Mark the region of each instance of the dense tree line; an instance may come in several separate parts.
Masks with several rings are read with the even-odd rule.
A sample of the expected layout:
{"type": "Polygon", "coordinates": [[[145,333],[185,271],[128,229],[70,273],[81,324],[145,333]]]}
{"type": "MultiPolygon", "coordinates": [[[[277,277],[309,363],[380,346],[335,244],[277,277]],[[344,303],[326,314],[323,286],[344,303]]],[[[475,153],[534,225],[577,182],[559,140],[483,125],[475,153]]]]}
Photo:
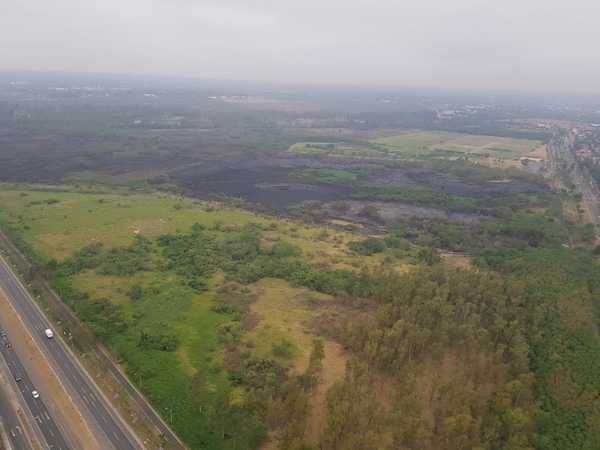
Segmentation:
{"type": "MultiPolygon", "coordinates": [[[[519,215],[486,231],[515,242],[513,246],[485,249],[475,260],[479,270],[451,270],[432,262],[432,267],[420,267],[407,274],[324,269],[310,263],[296,246],[283,242],[263,246],[261,225],[252,225],[224,231],[196,226],[188,233],[161,236],[156,243],[139,236],[131,246],[107,250],[96,244],[84,248],[61,264],[50,264],[58,291],[101,338],[109,338],[130,325],[130,319],[108,300],[93,299],[72,289],[67,277],[84,269],[121,277],[157,265],[180,276],[193,289],[204,290],[209,276],[220,269],[229,281],[221,289],[214,310],[231,318],[219,328],[219,339],[226,352],[225,364],[230,384],[246,392],[239,401],[217,396],[204,410],[210,432],[227,448],[255,448],[266,438],[267,428],[275,432],[281,450],[420,449],[556,450],[595,449],[600,441],[600,381],[600,338],[598,334],[598,296],[600,292],[600,267],[594,252],[562,247],[564,235],[555,219],[519,215]],[[266,277],[276,277],[329,294],[355,305],[366,305],[364,313],[322,331],[342,343],[353,356],[344,376],[328,392],[324,432],[317,443],[304,441],[312,393],[318,381],[323,348],[316,342],[307,373],[292,375],[272,359],[254,359],[239,350],[250,298],[244,285],[266,277]]],[[[141,332],[138,345],[148,351],[170,352],[177,348],[177,337],[166,328],[157,333],[141,332]]],[[[363,254],[400,245],[407,237],[400,228],[385,239],[357,241],[352,250],[363,254]]],[[[132,301],[149,293],[131,288],[132,301]]]]}
{"type": "Polygon", "coordinates": [[[464,223],[441,219],[411,218],[399,222],[390,227],[390,235],[400,239],[405,239],[418,245],[443,249],[452,251],[473,253],[477,254],[490,249],[558,246],[571,240],[586,244],[592,243],[594,239],[593,228],[563,223],[559,216],[552,211],[545,212],[523,212],[512,214],[506,219],[491,219],[482,218],[478,221],[464,223]]]}

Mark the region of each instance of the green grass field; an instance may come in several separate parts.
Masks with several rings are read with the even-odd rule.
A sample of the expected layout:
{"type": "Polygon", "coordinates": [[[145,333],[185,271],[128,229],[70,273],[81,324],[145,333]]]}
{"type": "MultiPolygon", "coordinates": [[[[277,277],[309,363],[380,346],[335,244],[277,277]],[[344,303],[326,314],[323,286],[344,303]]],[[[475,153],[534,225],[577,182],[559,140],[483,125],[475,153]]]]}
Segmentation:
{"type": "MultiPolygon", "coordinates": [[[[331,230],[326,237],[322,237],[323,228],[308,226],[285,220],[275,220],[250,212],[217,204],[205,203],[170,195],[153,193],[134,194],[113,192],[99,193],[68,191],[66,185],[54,191],[49,186],[16,188],[11,186],[0,186],[0,225],[17,230],[19,234],[41,258],[63,260],[81,248],[95,242],[100,242],[107,248],[131,244],[137,234],[149,237],[157,237],[162,234],[188,230],[195,222],[210,227],[222,225],[226,227],[241,226],[251,223],[272,224],[272,231],[265,233],[265,238],[272,242],[285,239],[300,247],[308,257],[318,258],[320,262],[332,265],[351,263],[353,258],[348,256],[345,244],[357,238],[352,233],[331,230]]],[[[362,258],[361,263],[372,265],[379,263],[380,257],[362,258]]]]}
{"type": "Polygon", "coordinates": [[[488,156],[501,159],[513,159],[527,156],[541,145],[540,141],[489,136],[444,132],[414,132],[376,139],[375,143],[383,145],[392,151],[409,157],[444,156],[457,156],[462,154],[480,156],[488,156]]]}
{"type": "Polygon", "coordinates": [[[130,244],[136,234],[152,237],[181,230],[188,229],[195,223],[211,226],[218,222],[230,225],[241,225],[251,222],[264,223],[268,220],[254,214],[233,209],[218,207],[208,207],[190,200],[167,195],[129,194],[94,194],[74,192],[64,192],[0,190],[0,221],[19,229],[26,241],[30,243],[39,254],[60,260],[70,255],[76,250],[93,242],[101,242],[108,247],[130,244]]]}
{"type": "MultiPolygon", "coordinates": [[[[96,312],[83,305],[71,305],[89,315],[93,329],[101,334],[104,341],[122,360],[128,374],[166,419],[171,420],[174,428],[192,448],[238,448],[234,442],[223,446],[223,441],[209,430],[214,426],[200,411],[208,412],[220,397],[232,402],[241,395],[239,388],[231,384],[224,366],[224,349],[219,337],[219,327],[231,320],[226,314],[215,311],[219,288],[224,282],[223,272],[219,271],[209,277],[207,291],[199,292],[189,287],[184,276],[166,268],[167,261],[161,252],[156,239],[163,234],[188,233],[195,223],[204,225],[225,238],[231,230],[251,223],[265,225],[261,246],[268,248],[278,242],[285,241],[297,246],[307,260],[334,268],[376,267],[383,262],[385,255],[359,256],[347,251],[347,243],[360,238],[350,233],[330,230],[324,237],[322,228],[308,226],[285,220],[270,219],[247,211],[158,193],[88,192],[70,188],[0,186],[0,226],[29,247],[30,255],[40,262],[66,261],[82,248],[99,242],[106,253],[111,248],[129,247],[139,235],[149,239],[151,250],[145,257],[147,267],[128,276],[102,273],[98,268],[84,269],[60,279],[67,292],[75,293],[72,301],[88,303],[108,301],[117,320],[128,325],[117,332],[106,332],[112,324],[93,324],[96,312]],[[163,351],[141,345],[143,335],[157,332],[176,337],[177,351],[163,351]],[[136,300],[131,293],[135,287],[142,293],[136,300]]],[[[241,340],[251,354],[259,358],[272,358],[291,369],[305,366],[313,339],[303,324],[315,317],[319,305],[306,303],[309,299],[323,301],[328,297],[303,289],[294,288],[281,280],[267,280],[248,287],[258,298],[251,308],[257,326],[241,340]]]]}
{"type": "Polygon", "coordinates": [[[418,131],[400,133],[396,135],[383,137],[360,143],[297,143],[290,147],[290,151],[301,153],[320,154],[355,157],[402,159],[425,159],[432,158],[451,159],[462,157],[478,160],[486,159],[515,160],[525,157],[535,158],[540,156],[536,151],[542,145],[541,141],[532,140],[436,131],[418,131]]]}

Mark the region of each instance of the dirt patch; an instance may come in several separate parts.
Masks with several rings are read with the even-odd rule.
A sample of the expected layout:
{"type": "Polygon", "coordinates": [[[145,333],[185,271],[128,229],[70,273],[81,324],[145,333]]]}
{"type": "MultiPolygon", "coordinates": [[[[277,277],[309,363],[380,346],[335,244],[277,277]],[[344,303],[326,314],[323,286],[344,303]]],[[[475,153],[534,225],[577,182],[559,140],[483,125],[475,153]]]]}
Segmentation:
{"type": "Polygon", "coordinates": [[[452,254],[446,253],[442,255],[445,261],[450,267],[462,269],[473,269],[473,265],[471,257],[462,255],[452,254]]]}
{"type": "Polygon", "coordinates": [[[322,308],[326,308],[334,300],[329,296],[313,292],[304,288],[293,288],[286,282],[274,279],[263,279],[251,287],[252,293],[257,299],[250,304],[249,311],[254,317],[253,328],[244,335],[244,344],[252,349],[253,354],[259,357],[274,358],[281,364],[290,368],[297,373],[303,373],[307,368],[314,335],[305,325],[314,320],[322,308]],[[282,342],[283,339],[291,343],[291,354],[286,356],[274,355],[273,347],[282,342]]]}
{"type": "MultiPolygon", "coordinates": [[[[246,344],[252,341],[252,352],[258,355],[273,357],[298,374],[303,373],[307,368],[313,340],[320,334],[314,324],[327,315],[334,315],[337,321],[343,318],[341,311],[344,307],[339,305],[329,296],[317,293],[304,288],[294,288],[282,280],[264,279],[252,286],[252,290],[258,298],[250,306],[250,311],[260,318],[255,329],[245,335],[244,340],[246,344]],[[292,359],[283,359],[273,355],[271,345],[278,342],[283,337],[289,340],[295,349],[292,359]]],[[[310,443],[318,443],[323,432],[327,415],[326,396],[328,391],[335,382],[343,379],[350,355],[333,338],[321,336],[324,343],[324,355],[319,383],[310,397],[310,405],[305,438],[310,443]]],[[[261,447],[261,450],[272,450],[278,447],[274,435],[271,440],[261,447]]]]}
{"type": "Polygon", "coordinates": [[[326,425],[327,411],[326,397],[328,391],[335,382],[343,379],[349,356],[344,350],[341,345],[331,341],[325,341],[324,347],[325,353],[321,375],[320,382],[310,400],[310,414],[307,423],[307,430],[305,434],[305,439],[310,443],[315,445],[318,443],[326,425]]]}
{"type": "Polygon", "coordinates": [[[528,156],[539,159],[544,160],[548,159],[547,146],[548,145],[544,144],[535,148],[528,156]]]}

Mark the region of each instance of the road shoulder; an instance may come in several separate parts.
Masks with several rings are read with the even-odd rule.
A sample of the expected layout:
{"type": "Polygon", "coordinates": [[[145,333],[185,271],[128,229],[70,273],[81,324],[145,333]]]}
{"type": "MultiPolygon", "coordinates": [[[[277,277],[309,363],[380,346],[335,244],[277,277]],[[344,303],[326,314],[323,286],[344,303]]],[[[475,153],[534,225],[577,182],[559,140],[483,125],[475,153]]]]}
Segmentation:
{"type": "Polygon", "coordinates": [[[44,396],[44,400],[53,417],[61,429],[66,439],[71,442],[74,448],[83,448],[91,450],[101,450],[102,448],[94,437],[87,422],[78,409],[39,348],[29,333],[18,315],[9,303],[3,290],[0,287],[0,315],[3,326],[10,334],[13,347],[20,357],[22,363],[30,377],[44,396]]]}

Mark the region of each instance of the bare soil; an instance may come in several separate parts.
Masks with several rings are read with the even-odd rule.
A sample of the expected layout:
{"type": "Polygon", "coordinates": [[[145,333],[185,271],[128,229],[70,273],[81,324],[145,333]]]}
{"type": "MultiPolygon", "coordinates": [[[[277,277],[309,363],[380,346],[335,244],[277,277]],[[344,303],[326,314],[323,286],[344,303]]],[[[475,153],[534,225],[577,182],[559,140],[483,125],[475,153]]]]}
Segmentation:
{"type": "Polygon", "coordinates": [[[326,397],[328,391],[334,383],[343,379],[345,374],[346,365],[349,357],[340,344],[327,340],[324,344],[324,356],[320,382],[310,400],[311,405],[310,410],[305,437],[308,442],[316,445],[318,443],[326,425],[327,411],[326,397]]]}

